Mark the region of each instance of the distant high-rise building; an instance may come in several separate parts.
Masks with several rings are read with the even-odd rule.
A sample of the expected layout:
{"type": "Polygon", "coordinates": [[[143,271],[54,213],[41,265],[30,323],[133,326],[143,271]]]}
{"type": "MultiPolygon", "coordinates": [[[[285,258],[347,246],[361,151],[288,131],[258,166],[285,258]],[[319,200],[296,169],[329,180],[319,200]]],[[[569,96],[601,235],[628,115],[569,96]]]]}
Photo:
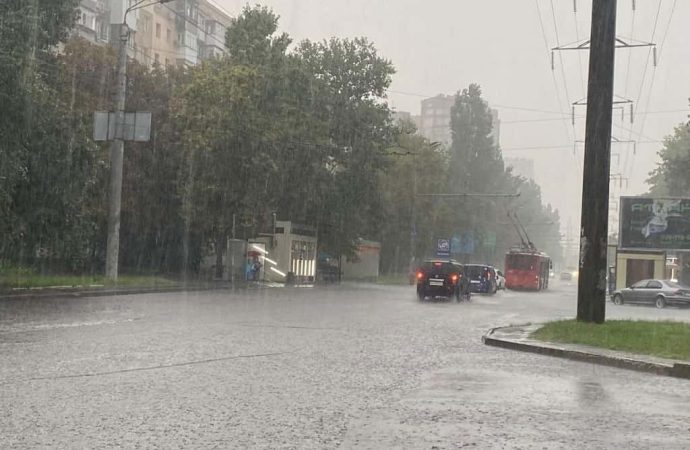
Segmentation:
{"type": "Polygon", "coordinates": [[[450,125],[451,113],[451,109],[455,101],[455,96],[440,94],[434,97],[422,100],[421,105],[421,114],[419,132],[432,142],[439,142],[445,145],[451,145],[451,130],[450,125]]]}
{"type": "Polygon", "coordinates": [[[529,179],[534,180],[535,173],[534,168],[534,162],[532,159],[522,158],[504,158],[504,163],[506,168],[512,168],[512,174],[520,176],[529,179]]]}
{"type": "MultiPolygon", "coordinates": [[[[439,142],[448,146],[452,143],[451,122],[451,110],[455,103],[455,96],[439,94],[437,96],[422,100],[421,105],[421,114],[418,119],[418,131],[429,140],[433,142],[439,142]]],[[[498,146],[500,141],[500,121],[497,109],[490,109],[492,120],[492,130],[490,136],[494,144],[498,146]]]]}
{"type": "Polygon", "coordinates": [[[408,122],[412,122],[412,117],[411,113],[404,111],[392,111],[391,116],[392,120],[395,122],[401,122],[403,121],[408,122]]]}

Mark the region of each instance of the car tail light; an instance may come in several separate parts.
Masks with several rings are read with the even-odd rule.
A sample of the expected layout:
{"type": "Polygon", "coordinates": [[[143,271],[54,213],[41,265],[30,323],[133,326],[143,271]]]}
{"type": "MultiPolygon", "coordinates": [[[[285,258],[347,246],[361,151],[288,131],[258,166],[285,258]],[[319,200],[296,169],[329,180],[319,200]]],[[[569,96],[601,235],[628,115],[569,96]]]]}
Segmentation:
{"type": "Polygon", "coordinates": [[[418,271],[416,276],[418,280],[423,280],[424,278],[424,273],[420,271],[418,271]]]}
{"type": "Polygon", "coordinates": [[[456,274],[454,274],[451,276],[451,280],[453,284],[457,283],[457,282],[459,278],[460,277],[456,274]]]}

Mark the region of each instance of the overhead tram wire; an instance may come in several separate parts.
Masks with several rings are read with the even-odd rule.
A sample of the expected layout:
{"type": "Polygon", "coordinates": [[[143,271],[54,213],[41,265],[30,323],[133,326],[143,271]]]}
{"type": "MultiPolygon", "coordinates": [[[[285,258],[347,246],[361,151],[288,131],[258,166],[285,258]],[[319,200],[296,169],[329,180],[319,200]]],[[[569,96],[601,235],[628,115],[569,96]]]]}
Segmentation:
{"type": "MultiPolygon", "coordinates": [[[[531,123],[558,121],[563,120],[560,118],[542,118],[538,119],[527,119],[517,120],[501,121],[501,125],[519,123],[531,123]]],[[[644,112],[637,112],[636,115],[641,117],[642,116],[649,115],[670,114],[685,113],[690,114],[690,109],[678,109],[674,110],[664,110],[644,112]]],[[[616,124],[614,122],[614,126],[618,127],[626,131],[630,131],[630,129],[616,124]]],[[[577,115],[574,117],[581,119],[586,117],[583,115],[577,115]]]]}
{"type": "MultiPolygon", "coordinates": [[[[658,61],[660,61],[667,36],[670,29],[671,24],[675,10],[677,2],[677,0],[674,0],[671,9],[664,33],[659,49],[658,54],[658,61]]],[[[646,110],[649,106],[654,86],[656,75],[656,71],[657,67],[655,65],[652,70],[652,76],[648,94],[645,105],[646,110]]],[[[646,122],[646,115],[642,117],[642,122],[640,128],[639,135],[643,135],[646,122]]]]}
{"type": "MultiPolygon", "coordinates": [[[[562,56],[561,52],[559,52],[559,59],[565,92],[567,109],[570,109],[570,99],[562,56]]],[[[551,59],[553,57],[547,41],[545,29],[541,15],[541,10],[539,6],[539,0],[535,0],[544,42],[547,54],[551,53],[551,59]]],[[[550,3],[552,16],[556,38],[556,42],[557,46],[560,46],[560,39],[553,1],[551,0],[550,3]]],[[[569,128],[564,118],[563,124],[568,138],[574,142],[576,139],[576,131],[573,125],[569,128]],[[570,131],[572,127],[572,138],[570,131]]],[[[552,66],[552,78],[557,95],[560,109],[562,110],[562,103],[560,97],[560,92],[554,71],[552,66]]],[[[573,157],[579,169],[582,170],[582,162],[578,157],[575,151],[573,153],[573,157]]]]}
{"type": "MultiPolygon", "coordinates": [[[[629,85],[629,79],[631,63],[632,56],[632,52],[628,52],[627,66],[626,71],[625,77],[624,92],[624,97],[627,98],[629,85]]],[[[630,31],[630,37],[632,41],[634,38],[635,21],[636,15],[636,9],[632,9],[632,15],[630,31]]]]}
{"type": "MultiPolygon", "coordinates": [[[[562,112],[555,111],[543,110],[535,108],[523,107],[490,103],[490,106],[500,109],[507,109],[538,113],[545,114],[558,115],[564,118],[568,117],[569,115],[562,112]]],[[[411,96],[422,98],[431,98],[435,96],[433,95],[394,90],[390,89],[387,89],[386,92],[395,94],[411,96]]]]}
{"type": "MultiPolygon", "coordinates": [[[[563,104],[555,74],[553,70],[551,70],[552,80],[558,104],[559,109],[561,112],[562,121],[561,122],[568,138],[570,139],[570,129],[566,121],[567,113],[563,113],[563,104]]],[[[542,37],[547,55],[547,59],[550,52],[550,50],[543,21],[541,9],[539,4],[539,0],[535,0],[535,5],[537,14],[539,21],[542,37]]],[[[579,166],[580,163],[576,155],[573,155],[579,166]]]]}
{"type": "MultiPolygon", "coordinates": [[[[509,147],[500,149],[503,151],[511,151],[544,150],[569,149],[572,149],[572,144],[562,144],[558,145],[548,145],[536,146],[514,147],[509,147]]],[[[647,140],[643,141],[637,141],[638,144],[657,144],[664,141],[654,140],[647,140]]]]}
{"type": "MultiPolygon", "coordinates": [[[[539,122],[560,121],[566,118],[571,117],[571,113],[566,113],[555,111],[543,110],[535,108],[523,107],[490,103],[490,106],[500,109],[506,109],[530,112],[544,114],[557,115],[558,117],[531,119],[504,121],[506,120],[501,120],[501,124],[532,122],[539,122]]],[[[660,110],[644,112],[635,112],[636,116],[664,114],[681,113],[690,113],[690,109],[675,109],[673,110],[660,110]]],[[[387,89],[386,92],[394,94],[410,96],[422,98],[432,98],[434,95],[404,91],[400,91],[391,89],[387,89]]],[[[576,118],[584,118],[584,115],[577,115],[576,118]]]]}
{"type": "MultiPolygon", "coordinates": [[[[637,96],[634,102],[635,105],[639,105],[644,87],[648,70],[650,58],[652,55],[652,48],[649,48],[643,72],[642,78],[638,92],[637,96]]],[[[660,15],[662,4],[662,0],[659,0],[654,22],[654,24],[650,40],[650,42],[653,42],[656,32],[660,15]]],[[[627,155],[630,152],[626,152],[626,156],[624,171],[626,174],[628,171],[628,163],[630,158],[627,155]]],[[[630,171],[634,166],[634,162],[630,162],[630,171]]],[[[632,131],[628,138],[629,141],[632,136],[632,131]]],[[[633,118],[635,115],[633,113],[633,118]]]]}
{"type": "MultiPolygon", "coordinates": [[[[581,52],[577,52],[578,60],[578,65],[580,74],[580,78],[581,88],[583,93],[583,97],[587,97],[587,92],[586,83],[584,79],[584,72],[582,63],[581,52]]],[[[577,12],[577,8],[575,8],[573,12],[573,16],[575,25],[576,38],[578,42],[580,41],[579,32],[579,28],[577,12]]]]}
{"type": "MultiPolygon", "coordinates": [[[[569,105],[570,98],[567,80],[565,72],[565,69],[561,52],[559,52],[559,59],[561,71],[561,76],[562,74],[566,98],[566,101],[569,105]]],[[[558,26],[555,14],[555,10],[553,0],[550,0],[551,10],[552,19],[554,24],[554,28],[557,46],[560,47],[560,39],[559,35],[558,26]]]]}
{"type": "MultiPolygon", "coordinates": [[[[632,55],[632,52],[628,52],[627,66],[625,75],[624,96],[626,98],[628,97],[629,85],[630,71],[632,55]]],[[[628,164],[630,148],[630,144],[628,144],[625,151],[623,163],[622,171],[626,176],[629,175],[626,170],[628,164]]],[[[630,31],[630,36],[631,40],[634,39],[635,22],[636,14],[636,8],[633,7],[632,12],[631,24],[630,31]]],[[[638,105],[633,105],[634,108],[638,109],[638,105]]],[[[631,135],[629,135],[628,140],[631,140],[631,135]]]]}

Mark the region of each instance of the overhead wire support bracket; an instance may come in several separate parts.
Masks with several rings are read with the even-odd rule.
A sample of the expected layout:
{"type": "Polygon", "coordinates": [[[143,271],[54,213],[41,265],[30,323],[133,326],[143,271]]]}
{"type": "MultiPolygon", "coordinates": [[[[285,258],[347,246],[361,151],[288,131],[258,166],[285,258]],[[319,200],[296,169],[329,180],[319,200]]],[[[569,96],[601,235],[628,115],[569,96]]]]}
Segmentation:
{"type": "MultiPolygon", "coordinates": [[[[615,40],[615,47],[618,48],[629,48],[627,49],[646,47],[651,47],[653,55],[653,65],[657,67],[657,50],[656,43],[640,41],[628,38],[616,37],[615,40]]],[[[551,62],[552,70],[555,70],[554,55],[555,51],[582,50],[586,50],[590,49],[590,39],[585,39],[580,41],[551,48],[551,62]]]]}
{"type": "MultiPolygon", "coordinates": [[[[612,135],[611,140],[611,144],[632,144],[633,146],[633,154],[636,154],[636,148],[637,142],[636,140],[620,139],[612,135]]],[[[586,142],[583,140],[575,140],[574,143],[574,152],[575,154],[576,150],[578,144],[583,144],[586,142]]]]}
{"type": "MultiPolygon", "coordinates": [[[[632,10],[635,11],[636,9],[636,0],[632,0],[631,2],[632,10]]],[[[577,12],[577,0],[573,0],[573,8],[574,12],[577,12]]]]}
{"type": "MultiPolygon", "coordinates": [[[[621,120],[625,120],[625,113],[626,105],[628,105],[630,117],[630,123],[633,124],[634,120],[634,115],[633,100],[615,95],[612,103],[613,105],[612,109],[621,111],[621,120]]],[[[577,106],[587,106],[587,101],[586,97],[576,101],[571,104],[571,121],[572,125],[575,125],[575,117],[576,119],[575,108],[577,106]]]]}

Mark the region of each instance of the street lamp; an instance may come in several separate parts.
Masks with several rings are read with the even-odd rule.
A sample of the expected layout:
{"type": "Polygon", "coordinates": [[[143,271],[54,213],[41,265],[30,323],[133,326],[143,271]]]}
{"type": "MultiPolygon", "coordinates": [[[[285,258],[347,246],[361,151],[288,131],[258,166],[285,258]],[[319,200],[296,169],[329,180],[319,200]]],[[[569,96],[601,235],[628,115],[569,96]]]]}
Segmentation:
{"type": "Polygon", "coordinates": [[[156,4],[165,4],[174,0],[159,0],[155,1],[141,0],[128,7],[125,11],[119,31],[119,43],[116,92],[114,96],[115,114],[115,137],[111,143],[110,154],[111,167],[110,172],[110,189],[106,259],[106,278],[117,281],[118,275],[119,245],[119,233],[120,225],[124,146],[123,131],[125,113],[126,99],[127,43],[130,35],[129,28],[126,22],[127,14],[132,11],[156,4]]]}

